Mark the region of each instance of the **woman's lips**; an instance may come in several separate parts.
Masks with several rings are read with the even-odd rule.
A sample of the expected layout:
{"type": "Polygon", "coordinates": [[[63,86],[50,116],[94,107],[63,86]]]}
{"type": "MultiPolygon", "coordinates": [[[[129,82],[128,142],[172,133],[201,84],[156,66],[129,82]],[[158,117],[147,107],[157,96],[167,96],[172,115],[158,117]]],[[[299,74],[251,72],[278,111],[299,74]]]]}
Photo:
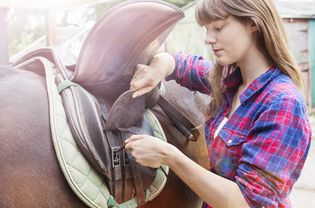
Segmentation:
{"type": "Polygon", "coordinates": [[[224,51],[221,49],[213,49],[213,51],[216,55],[217,54],[221,51],[224,51]]]}

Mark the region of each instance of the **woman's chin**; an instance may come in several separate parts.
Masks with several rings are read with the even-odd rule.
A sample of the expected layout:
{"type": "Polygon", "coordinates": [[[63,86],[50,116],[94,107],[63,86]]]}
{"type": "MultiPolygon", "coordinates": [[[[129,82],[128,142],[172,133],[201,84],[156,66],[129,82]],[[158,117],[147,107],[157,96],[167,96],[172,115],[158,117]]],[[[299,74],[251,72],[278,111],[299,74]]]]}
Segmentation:
{"type": "Polygon", "coordinates": [[[224,66],[225,65],[229,65],[233,63],[234,62],[232,62],[228,60],[223,57],[216,57],[216,62],[221,65],[224,66]]]}

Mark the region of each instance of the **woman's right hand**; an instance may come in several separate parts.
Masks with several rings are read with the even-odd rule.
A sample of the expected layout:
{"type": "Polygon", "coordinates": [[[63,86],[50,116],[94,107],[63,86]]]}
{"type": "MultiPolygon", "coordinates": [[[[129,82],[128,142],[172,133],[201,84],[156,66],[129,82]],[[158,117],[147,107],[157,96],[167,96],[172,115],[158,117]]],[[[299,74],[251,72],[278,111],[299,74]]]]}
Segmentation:
{"type": "Polygon", "coordinates": [[[130,84],[130,88],[133,92],[134,90],[133,96],[134,98],[140,96],[149,92],[157,86],[164,78],[172,73],[175,67],[175,61],[172,55],[163,52],[158,54],[153,57],[149,65],[145,65],[139,64],[137,65],[136,70],[130,84]]]}

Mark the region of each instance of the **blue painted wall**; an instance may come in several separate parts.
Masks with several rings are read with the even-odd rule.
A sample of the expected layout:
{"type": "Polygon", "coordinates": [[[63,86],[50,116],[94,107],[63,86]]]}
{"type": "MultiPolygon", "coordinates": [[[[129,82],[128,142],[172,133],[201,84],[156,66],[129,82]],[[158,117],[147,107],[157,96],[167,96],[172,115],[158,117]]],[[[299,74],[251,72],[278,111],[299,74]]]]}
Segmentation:
{"type": "Polygon", "coordinates": [[[310,19],[309,26],[309,40],[310,58],[311,76],[310,83],[311,81],[311,92],[312,108],[315,108],[315,19],[310,19]]]}

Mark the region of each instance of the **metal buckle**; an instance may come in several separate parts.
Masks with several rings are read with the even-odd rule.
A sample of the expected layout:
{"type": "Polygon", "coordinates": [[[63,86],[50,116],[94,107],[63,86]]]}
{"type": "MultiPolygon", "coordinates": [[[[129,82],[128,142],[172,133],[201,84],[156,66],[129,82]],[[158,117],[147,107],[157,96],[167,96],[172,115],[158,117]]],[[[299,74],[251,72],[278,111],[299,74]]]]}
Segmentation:
{"type": "Polygon", "coordinates": [[[120,147],[113,147],[111,151],[112,157],[112,167],[115,167],[120,166],[120,147]]]}

